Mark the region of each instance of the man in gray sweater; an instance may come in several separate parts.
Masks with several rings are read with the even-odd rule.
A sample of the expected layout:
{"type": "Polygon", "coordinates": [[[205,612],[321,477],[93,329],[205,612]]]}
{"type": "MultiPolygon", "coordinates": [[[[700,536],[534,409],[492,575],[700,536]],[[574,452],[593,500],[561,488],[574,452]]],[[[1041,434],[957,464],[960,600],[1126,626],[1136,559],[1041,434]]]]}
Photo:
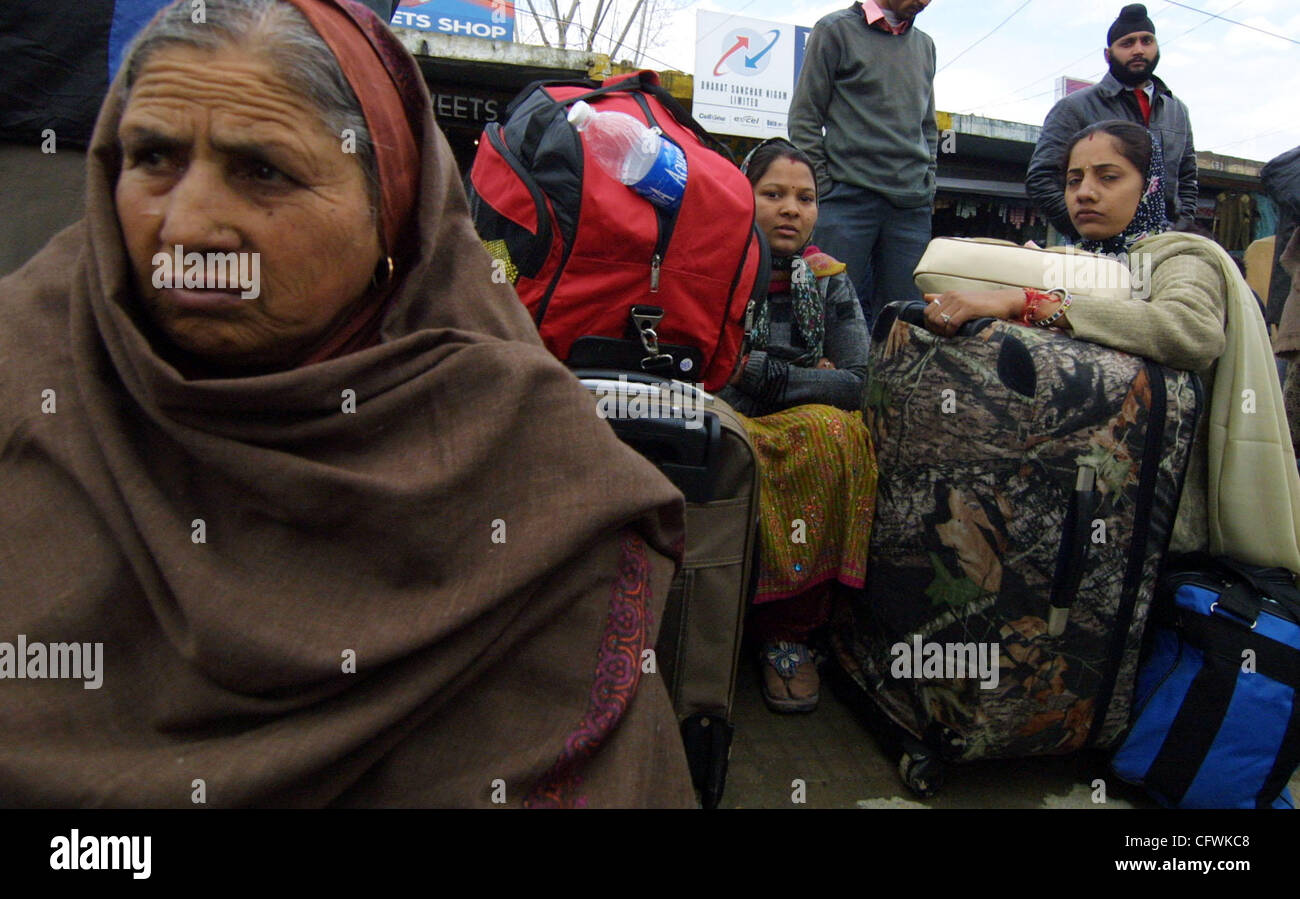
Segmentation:
{"type": "Polygon", "coordinates": [[[813,243],[844,263],[862,305],[868,328],[887,302],[921,298],[911,275],[929,240],[938,148],[933,85],[936,55],[932,38],[913,27],[912,18],[926,7],[930,0],[864,0],[821,19],[810,34],[787,122],[791,141],[811,157],[816,167],[820,210],[813,243]]]}
{"type": "Polygon", "coordinates": [[[1160,58],[1153,25],[1143,4],[1125,5],[1107,33],[1108,48],[1103,53],[1110,70],[1100,83],[1064,97],[1049,111],[1027,171],[1026,190],[1033,204],[1047,216],[1057,230],[1071,241],[1079,237],[1068,217],[1064,198],[1062,150],[1078,130],[1102,120],[1119,119],[1142,124],[1161,140],[1166,169],[1164,183],[1168,219],[1181,224],[1194,217],[1198,198],[1197,163],[1187,108],[1153,72],[1160,58]]]}

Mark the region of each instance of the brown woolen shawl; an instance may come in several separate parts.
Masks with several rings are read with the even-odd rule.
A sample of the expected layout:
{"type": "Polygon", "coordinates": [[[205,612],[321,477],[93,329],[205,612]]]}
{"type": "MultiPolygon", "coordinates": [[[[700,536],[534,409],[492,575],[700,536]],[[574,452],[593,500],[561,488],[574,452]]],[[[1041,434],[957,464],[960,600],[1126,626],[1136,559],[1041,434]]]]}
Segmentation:
{"type": "Polygon", "coordinates": [[[415,246],[400,265],[376,346],[295,370],[244,378],[186,380],[157,353],[140,321],[113,202],[122,83],[115,84],[100,115],[89,161],[86,216],[0,285],[0,641],[103,642],[102,688],[84,690],[82,680],[0,680],[0,803],[23,806],[191,806],[200,779],[208,806],[489,805],[499,778],[508,804],[685,805],[693,800],[676,725],[662,681],[630,661],[652,643],[683,533],[681,494],[597,419],[587,392],[543,349],[523,308],[507,286],[492,283],[490,262],[474,234],[451,151],[436,125],[413,59],[399,52],[419,94],[420,185],[414,222],[415,246]],[[341,411],[347,390],[355,391],[356,413],[341,411]],[[356,673],[342,672],[347,650],[355,651],[356,673]],[[207,542],[194,542],[200,518],[207,542]]]}

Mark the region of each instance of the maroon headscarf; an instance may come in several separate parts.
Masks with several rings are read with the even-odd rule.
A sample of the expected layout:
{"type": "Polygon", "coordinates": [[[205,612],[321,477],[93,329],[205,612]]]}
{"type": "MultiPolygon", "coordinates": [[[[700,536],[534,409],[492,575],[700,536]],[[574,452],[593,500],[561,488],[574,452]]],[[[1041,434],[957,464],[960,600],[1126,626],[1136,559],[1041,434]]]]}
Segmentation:
{"type": "Polygon", "coordinates": [[[375,150],[381,193],[382,244],[386,252],[395,257],[410,239],[402,240],[418,187],[419,161],[416,135],[412,135],[412,123],[419,124],[423,99],[419,91],[420,73],[410,57],[370,9],[348,0],[288,0],[299,10],[331,49],[362,108],[375,150]]]}
{"type": "Polygon", "coordinates": [[[370,9],[349,0],[288,0],[298,9],[330,48],[362,108],[373,145],[380,184],[380,217],[382,246],[388,257],[369,297],[300,363],[310,364],[342,356],[378,342],[381,321],[407,250],[413,243],[408,223],[419,186],[419,155],[411,124],[421,122],[419,112],[422,102],[420,73],[410,57],[370,9]]]}

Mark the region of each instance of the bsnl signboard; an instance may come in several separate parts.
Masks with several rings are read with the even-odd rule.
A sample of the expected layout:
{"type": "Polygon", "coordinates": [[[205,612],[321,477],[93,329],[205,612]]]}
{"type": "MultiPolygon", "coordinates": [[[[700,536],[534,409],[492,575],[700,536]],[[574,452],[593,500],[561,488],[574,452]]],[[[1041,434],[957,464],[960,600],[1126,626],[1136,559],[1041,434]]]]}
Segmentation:
{"type": "Polygon", "coordinates": [[[393,26],[447,34],[513,42],[515,29],[515,12],[512,0],[401,0],[400,6],[394,14],[391,22],[393,26]]]}
{"type": "Polygon", "coordinates": [[[697,14],[696,60],[692,106],[693,116],[707,130],[724,134],[760,138],[786,136],[787,117],[794,86],[799,73],[810,28],[699,10],[697,14]]]}

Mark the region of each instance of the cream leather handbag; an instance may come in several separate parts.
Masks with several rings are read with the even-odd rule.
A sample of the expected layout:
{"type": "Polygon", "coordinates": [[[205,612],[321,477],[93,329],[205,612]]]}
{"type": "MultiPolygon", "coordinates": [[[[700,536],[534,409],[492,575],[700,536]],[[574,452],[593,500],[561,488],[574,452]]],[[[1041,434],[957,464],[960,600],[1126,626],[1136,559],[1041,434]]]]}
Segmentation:
{"type": "Polygon", "coordinates": [[[1064,247],[1042,249],[1025,247],[1005,241],[981,238],[941,238],[932,239],[914,271],[914,280],[923,293],[940,293],[947,290],[990,290],[1013,287],[1047,290],[1055,288],[1102,298],[1129,299],[1135,279],[1141,287],[1141,272],[1129,270],[1131,266],[1113,258],[1064,247]]]}

